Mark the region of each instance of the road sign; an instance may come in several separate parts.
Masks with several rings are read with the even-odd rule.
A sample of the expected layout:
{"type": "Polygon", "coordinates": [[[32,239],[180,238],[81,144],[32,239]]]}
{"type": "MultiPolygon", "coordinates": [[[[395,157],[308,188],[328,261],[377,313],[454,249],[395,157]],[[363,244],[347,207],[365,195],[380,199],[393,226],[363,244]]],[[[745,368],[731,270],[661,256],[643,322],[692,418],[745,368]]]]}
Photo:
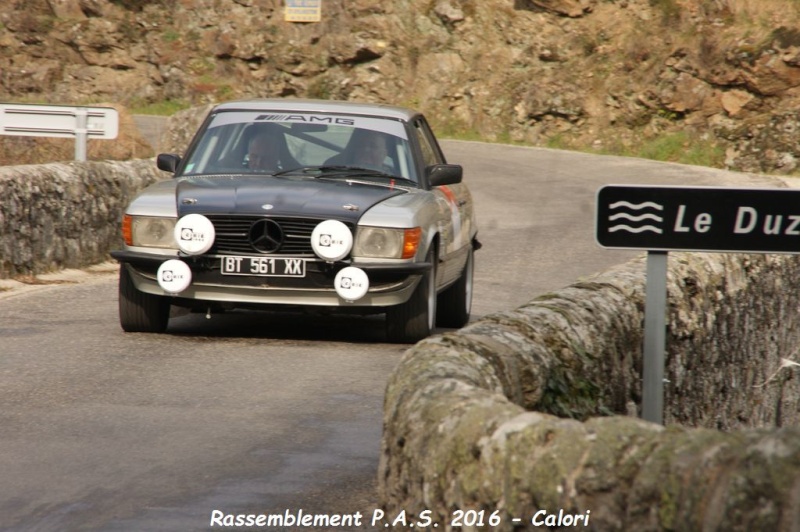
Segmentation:
{"type": "Polygon", "coordinates": [[[606,248],[689,251],[779,253],[800,253],[800,189],[738,189],[723,187],[666,187],[609,185],[598,191],[596,230],[597,243],[606,248]]]}
{"type": "Polygon", "coordinates": [[[107,107],[77,107],[53,105],[7,104],[0,104],[0,135],[70,138],[76,138],[75,159],[81,161],[86,160],[86,142],[88,138],[113,139],[118,136],[119,120],[117,109],[107,107]]]}
{"type": "Polygon", "coordinates": [[[321,19],[321,0],[286,0],[285,11],[285,20],[291,22],[319,22],[321,19]]]}
{"type": "Polygon", "coordinates": [[[667,299],[667,255],[670,250],[695,251],[765,253],[800,253],[800,189],[736,189],[724,187],[669,187],[609,185],[599,189],[597,197],[596,240],[602,247],[647,250],[645,320],[643,361],[642,418],[657,423],[663,423],[663,397],[667,299]]]}

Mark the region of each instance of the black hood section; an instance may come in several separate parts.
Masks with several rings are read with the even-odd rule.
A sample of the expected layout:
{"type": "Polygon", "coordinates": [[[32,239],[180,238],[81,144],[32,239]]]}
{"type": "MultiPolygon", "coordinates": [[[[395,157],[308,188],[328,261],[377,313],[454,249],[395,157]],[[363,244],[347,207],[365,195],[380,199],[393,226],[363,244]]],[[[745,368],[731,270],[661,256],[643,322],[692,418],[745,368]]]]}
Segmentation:
{"type": "Polygon", "coordinates": [[[402,189],[317,179],[262,176],[222,176],[187,179],[179,182],[176,188],[178,217],[193,213],[204,214],[229,214],[275,216],[295,216],[315,218],[330,218],[357,222],[361,215],[374,205],[394,196],[405,193],[402,189]]]}

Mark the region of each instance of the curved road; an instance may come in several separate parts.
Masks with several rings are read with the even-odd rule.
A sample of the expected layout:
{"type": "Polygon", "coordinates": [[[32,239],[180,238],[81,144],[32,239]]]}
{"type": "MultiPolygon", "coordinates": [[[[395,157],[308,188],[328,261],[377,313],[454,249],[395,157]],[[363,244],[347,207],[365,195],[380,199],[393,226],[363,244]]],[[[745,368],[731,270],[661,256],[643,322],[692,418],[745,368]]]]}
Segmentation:
{"type": "MultiPolygon", "coordinates": [[[[0,530],[207,530],[213,509],[229,513],[280,513],[296,511],[371,515],[377,504],[375,491],[384,384],[406,347],[383,343],[381,322],[376,318],[320,317],[245,312],[214,316],[190,315],[173,319],[166,335],[124,334],[117,324],[115,273],[82,275],[81,281],[0,292],[0,530]]],[[[483,249],[477,254],[474,317],[513,307],[633,256],[632,252],[601,250],[594,242],[594,205],[596,189],[608,183],[761,186],[776,183],[768,179],[730,174],[715,170],[541,149],[451,141],[443,143],[450,161],[463,164],[477,207],[483,249]]]]}

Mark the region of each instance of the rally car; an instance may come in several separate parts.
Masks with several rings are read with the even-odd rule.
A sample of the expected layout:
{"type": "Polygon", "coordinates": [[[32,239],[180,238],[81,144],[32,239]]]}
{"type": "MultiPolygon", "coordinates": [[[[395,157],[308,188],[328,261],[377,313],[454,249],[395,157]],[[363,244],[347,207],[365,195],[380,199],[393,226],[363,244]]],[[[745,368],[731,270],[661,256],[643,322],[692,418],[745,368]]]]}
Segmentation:
{"type": "Polygon", "coordinates": [[[144,189],[128,206],[122,219],[123,249],[111,253],[120,263],[119,290],[119,319],[123,330],[130,332],[165,332],[173,305],[211,314],[238,308],[265,309],[319,309],[364,313],[385,313],[387,340],[402,343],[414,342],[429,335],[435,327],[461,327],[468,322],[471,308],[475,249],[479,247],[473,203],[460,165],[448,164],[424,116],[412,110],[384,105],[293,99],[262,99],[222,103],[211,110],[183,155],[161,153],[156,160],[158,168],[173,175],[144,189]]]}

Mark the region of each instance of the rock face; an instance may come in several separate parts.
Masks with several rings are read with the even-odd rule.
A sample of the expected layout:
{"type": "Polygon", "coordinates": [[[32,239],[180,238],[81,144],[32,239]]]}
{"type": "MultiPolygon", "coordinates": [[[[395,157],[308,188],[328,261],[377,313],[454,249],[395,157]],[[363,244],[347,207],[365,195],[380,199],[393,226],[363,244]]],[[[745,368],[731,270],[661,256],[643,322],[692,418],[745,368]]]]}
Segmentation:
{"type": "Polygon", "coordinates": [[[519,530],[514,517],[529,525],[538,512],[590,515],[591,530],[800,530],[800,382],[796,370],[781,363],[797,349],[800,261],[797,257],[671,254],[668,280],[669,302],[665,411],[666,428],[623,415],[641,401],[641,355],[645,267],[640,259],[534,300],[518,309],[488,316],[455,333],[425,339],[406,353],[391,377],[386,392],[379,486],[381,501],[387,516],[418,515],[428,509],[441,530],[449,530],[454,509],[478,509],[501,520],[492,530],[519,530]]]}
{"type": "Polygon", "coordinates": [[[622,151],[654,135],[682,135],[685,151],[699,144],[714,161],[736,170],[794,172],[799,154],[796,109],[800,100],[800,12],[785,9],[784,1],[735,2],[620,0],[421,0],[322,2],[322,23],[285,23],[281,0],[10,0],[0,5],[0,98],[77,104],[100,99],[134,106],[170,98],[196,105],[234,98],[289,96],[389,102],[421,108],[441,132],[477,131],[483,138],[622,151]]]}

